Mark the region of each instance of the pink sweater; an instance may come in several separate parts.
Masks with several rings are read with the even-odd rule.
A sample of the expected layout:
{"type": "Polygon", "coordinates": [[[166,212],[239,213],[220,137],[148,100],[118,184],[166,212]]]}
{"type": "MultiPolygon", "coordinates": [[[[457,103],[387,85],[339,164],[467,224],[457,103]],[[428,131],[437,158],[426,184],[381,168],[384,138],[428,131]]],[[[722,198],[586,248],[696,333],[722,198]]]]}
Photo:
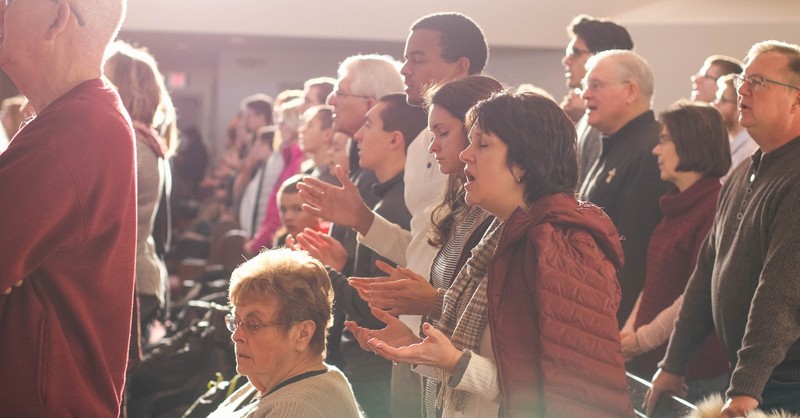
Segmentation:
{"type": "Polygon", "coordinates": [[[273,242],[274,235],[281,225],[278,208],[277,195],[278,191],[285,180],[294,175],[298,174],[302,163],[305,159],[305,154],[300,150],[298,145],[295,143],[282,148],[281,151],[284,162],[284,168],[270,193],[270,198],[266,210],[266,215],[261,225],[255,235],[248,249],[251,253],[256,253],[263,247],[269,248],[273,242]]]}

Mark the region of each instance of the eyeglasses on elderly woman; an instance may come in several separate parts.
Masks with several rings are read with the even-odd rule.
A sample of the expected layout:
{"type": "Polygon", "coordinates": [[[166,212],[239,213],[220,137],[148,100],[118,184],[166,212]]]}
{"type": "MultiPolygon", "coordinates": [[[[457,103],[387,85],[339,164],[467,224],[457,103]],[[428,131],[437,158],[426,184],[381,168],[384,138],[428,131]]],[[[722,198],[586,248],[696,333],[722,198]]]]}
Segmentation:
{"type": "Polygon", "coordinates": [[[234,315],[230,314],[225,316],[225,321],[227,329],[233,334],[239,327],[239,326],[243,326],[246,331],[251,334],[257,333],[260,329],[282,324],[282,321],[277,321],[264,324],[251,320],[247,319],[237,320],[234,315]]]}

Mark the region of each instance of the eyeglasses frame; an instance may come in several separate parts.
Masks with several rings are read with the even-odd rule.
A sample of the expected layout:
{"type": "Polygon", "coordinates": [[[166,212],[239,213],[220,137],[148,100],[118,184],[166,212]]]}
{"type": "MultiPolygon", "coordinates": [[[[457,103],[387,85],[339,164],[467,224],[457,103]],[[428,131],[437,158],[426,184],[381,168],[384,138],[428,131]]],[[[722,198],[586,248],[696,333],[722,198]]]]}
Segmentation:
{"type": "Polygon", "coordinates": [[[238,328],[244,323],[244,330],[250,334],[254,334],[261,330],[261,329],[283,324],[282,320],[264,324],[257,324],[247,323],[243,320],[236,321],[234,314],[229,314],[224,317],[226,327],[231,333],[235,333],[238,328]]]}
{"type": "Polygon", "coordinates": [[[747,82],[750,88],[754,88],[754,85],[757,85],[759,89],[764,87],[766,83],[770,83],[794,89],[800,90],[800,87],[793,85],[769,79],[765,77],[760,75],[756,75],[746,76],[743,74],[735,74],[733,78],[734,87],[735,87],[737,91],[747,82]]]}

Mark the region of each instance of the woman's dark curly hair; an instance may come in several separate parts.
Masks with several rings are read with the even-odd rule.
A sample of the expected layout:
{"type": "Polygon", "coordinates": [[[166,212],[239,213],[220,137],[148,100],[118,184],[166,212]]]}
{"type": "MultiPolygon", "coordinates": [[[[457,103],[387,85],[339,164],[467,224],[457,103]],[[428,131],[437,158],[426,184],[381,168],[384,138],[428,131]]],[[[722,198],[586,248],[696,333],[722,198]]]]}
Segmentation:
{"type": "MultiPolygon", "coordinates": [[[[425,104],[428,109],[433,105],[446,111],[453,117],[458,119],[463,123],[469,109],[479,101],[488,98],[494,93],[504,90],[502,84],[493,78],[481,75],[471,75],[433,88],[427,92],[425,104]]],[[[464,185],[465,181],[463,173],[456,173],[448,176],[444,199],[431,213],[432,230],[428,241],[432,246],[440,247],[444,245],[454,226],[468,211],[469,206],[464,199],[464,185]]],[[[461,133],[466,137],[466,129],[461,133]]]]}

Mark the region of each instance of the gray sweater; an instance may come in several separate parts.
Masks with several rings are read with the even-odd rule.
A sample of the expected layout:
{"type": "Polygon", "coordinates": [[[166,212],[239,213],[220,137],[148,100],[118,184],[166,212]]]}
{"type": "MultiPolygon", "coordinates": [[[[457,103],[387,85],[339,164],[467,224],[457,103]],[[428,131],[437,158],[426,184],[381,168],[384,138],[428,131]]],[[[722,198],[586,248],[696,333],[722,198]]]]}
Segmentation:
{"type": "Polygon", "coordinates": [[[780,148],[765,154],[758,150],[750,160],[745,160],[731,175],[721,192],[714,224],[700,252],[696,269],[687,286],[684,303],[678,317],[662,367],[666,371],[684,375],[691,355],[715,329],[725,345],[730,361],[735,366],[727,396],[749,395],[761,401],[762,392],[769,378],[800,382],[800,136],[780,148]]]}

